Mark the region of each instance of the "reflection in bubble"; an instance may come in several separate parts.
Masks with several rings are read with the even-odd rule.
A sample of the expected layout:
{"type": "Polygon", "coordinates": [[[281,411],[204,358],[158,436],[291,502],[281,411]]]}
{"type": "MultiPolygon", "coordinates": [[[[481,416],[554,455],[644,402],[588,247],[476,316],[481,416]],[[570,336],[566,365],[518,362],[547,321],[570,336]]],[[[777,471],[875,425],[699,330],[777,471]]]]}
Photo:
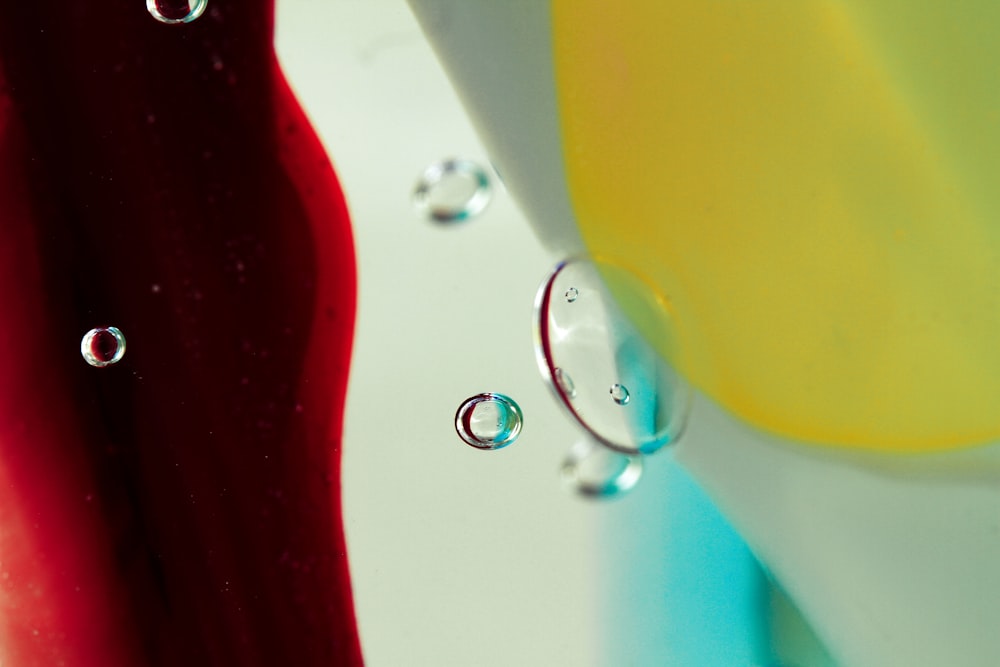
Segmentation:
{"type": "Polygon", "coordinates": [[[466,399],[458,409],[455,419],[456,431],[463,441],[475,448],[485,450],[496,450],[507,446],[515,441],[520,433],[523,420],[521,409],[513,399],[502,394],[494,393],[484,393],[466,399]]]}
{"type": "Polygon", "coordinates": [[[691,390],[675,370],[653,348],[647,340],[670,341],[672,335],[668,307],[634,275],[619,267],[586,259],[577,259],[560,263],[541,287],[535,302],[535,329],[536,359],[543,376],[554,390],[561,404],[599,443],[626,454],[651,453],[676,440],[684,429],[690,402],[691,390]],[[629,304],[632,313],[641,313],[635,324],[621,313],[618,302],[629,304]],[[570,290],[587,294],[587,299],[567,299],[570,290]],[[568,391],[564,378],[572,375],[572,391],[568,391]]]}
{"type": "Polygon", "coordinates": [[[152,17],[161,23],[174,25],[189,23],[199,18],[207,8],[208,0],[146,0],[147,9],[152,17]]]}
{"type": "Polygon", "coordinates": [[[125,337],[117,327],[93,328],[85,334],[81,341],[81,354],[87,363],[95,367],[107,367],[120,361],[125,353],[126,345],[125,337]]]}
{"type": "Polygon", "coordinates": [[[622,496],[636,486],[641,477],[643,470],[642,455],[627,455],[610,449],[590,439],[584,439],[574,445],[570,450],[561,468],[561,477],[568,488],[585,497],[599,499],[609,499],[622,496]]]}
{"type": "Polygon", "coordinates": [[[414,191],[413,198],[418,211],[433,221],[446,223],[463,221],[474,217],[483,211],[491,199],[492,193],[489,177],[484,169],[473,161],[460,159],[449,159],[429,166],[424,172],[414,191]]]}

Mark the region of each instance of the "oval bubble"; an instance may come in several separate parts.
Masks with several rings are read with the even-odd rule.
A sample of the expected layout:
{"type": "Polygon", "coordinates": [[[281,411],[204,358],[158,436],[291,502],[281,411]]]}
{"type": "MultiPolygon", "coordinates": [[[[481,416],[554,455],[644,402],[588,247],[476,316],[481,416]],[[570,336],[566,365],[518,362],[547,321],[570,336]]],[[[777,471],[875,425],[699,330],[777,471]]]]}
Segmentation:
{"type": "Polygon", "coordinates": [[[623,385],[615,383],[611,386],[609,393],[613,401],[620,406],[626,406],[630,402],[631,396],[627,388],[623,385]]]}
{"type": "Polygon", "coordinates": [[[492,191],[489,178],[485,170],[475,162],[462,159],[449,159],[431,165],[424,171],[413,193],[414,204],[419,212],[436,222],[447,223],[464,221],[476,216],[484,210],[491,199],[492,191]]]}
{"type": "Polygon", "coordinates": [[[681,376],[649,344],[649,339],[668,340],[672,336],[669,310],[664,302],[635,275],[618,266],[582,258],[561,262],[540,287],[535,304],[535,341],[536,359],[541,373],[564,408],[598,442],[625,454],[649,454],[676,440],[684,430],[691,400],[691,390],[681,376]],[[618,302],[628,303],[631,311],[641,314],[634,323],[623,314],[618,302]],[[572,386],[565,382],[566,376],[572,377],[572,386]],[[572,302],[565,297],[569,292],[574,295],[572,302]]]}

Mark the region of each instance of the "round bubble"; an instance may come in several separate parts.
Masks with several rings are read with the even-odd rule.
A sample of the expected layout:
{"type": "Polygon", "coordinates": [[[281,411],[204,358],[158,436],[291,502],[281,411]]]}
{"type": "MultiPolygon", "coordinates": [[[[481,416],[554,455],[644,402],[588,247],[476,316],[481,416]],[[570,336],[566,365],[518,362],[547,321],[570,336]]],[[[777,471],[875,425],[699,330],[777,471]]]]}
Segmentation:
{"type": "Polygon", "coordinates": [[[649,454],[676,440],[684,430],[691,400],[691,389],[678,373],[650,346],[650,340],[669,340],[672,335],[669,307],[631,272],[611,264],[581,258],[560,263],[542,285],[535,302],[535,327],[536,359],[541,372],[561,404],[596,441],[625,454],[649,454]],[[622,313],[618,303],[628,303],[630,312],[644,314],[634,322],[622,313]]]}
{"type": "Polygon", "coordinates": [[[472,447],[483,450],[497,450],[508,446],[518,438],[522,427],[523,419],[522,411],[516,402],[506,395],[491,392],[476,395],[465,400],[458,409],[455,418],[455,428],[461,439],[472,447]]]}
{"type": "Polygon", "coordinates": [[[81,341],[81,353],[86,362],[92,366],[102,368],[118,363],[123,357],[126,349],[126,342],[123,334],[117,327],[99,327],[90,330],[83,337],[81,341]]]}

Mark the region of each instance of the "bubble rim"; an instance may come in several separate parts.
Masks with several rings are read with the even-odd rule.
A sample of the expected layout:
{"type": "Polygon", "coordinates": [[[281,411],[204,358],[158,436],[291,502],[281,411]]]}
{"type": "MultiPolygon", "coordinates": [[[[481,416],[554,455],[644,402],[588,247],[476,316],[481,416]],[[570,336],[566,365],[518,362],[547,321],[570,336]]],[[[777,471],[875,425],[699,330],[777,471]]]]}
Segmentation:
{"type": "Polygon", "coordinates": [[[467,398],[460,404],[455,416],[455,431],[465,443],[478,450],[485,451],[495,451],[505,448],[517,440],[523,427],[523,413],[517,402],[506,394],[495,392],[484,392],[467,398]],[[499,402],[504,404],[506,408],[510,410],[516,418],[515,426],[508,433],[507,437],[502,440],[486,443],[479,439],[474,437],[466,426],[466,416],[471,414],[475,406],[487,402],[499,402]]]}
{"type": "Polygon", "coordinates": [[[611,454],[626,458],[627,462],[623,470],[610,479],[602,482],[596,482],[584,479],[579,473],[579,467],[588,457],[597,453],[599,448],[608,450],[603,443],[588,439],[582,439],[573,445],[567,453],[560,468],[560,476],[564,485],[584,497],[593,500],[610,500],[620,498],[629,492],[641,481],[645,467],[643,454],[628,454],[614,449],[610,449],[611,454]]]}
{"type": "Polygon", "coordinates": [[[192,22],[202,16],[206,10],[208,5],[208,0],[196,0],[196,4],[189,9],[189,13],[185,16],[181,18],[173,19],[164,16],[160,11],[156,0],[146,0],[147,9],[151,16],[158,22],[167,25],[182,25],[192,22]]]}

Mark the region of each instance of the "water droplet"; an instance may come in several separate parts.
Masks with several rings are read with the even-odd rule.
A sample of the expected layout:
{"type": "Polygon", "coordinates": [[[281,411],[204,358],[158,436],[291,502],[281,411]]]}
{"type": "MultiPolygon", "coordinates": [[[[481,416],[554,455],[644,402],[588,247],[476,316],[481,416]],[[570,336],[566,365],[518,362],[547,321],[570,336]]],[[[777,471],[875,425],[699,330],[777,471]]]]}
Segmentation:
{"type": "Polygon", "coordinates": [[[570,489],[588,498],[609,499],[622,496],[636,486],[642,475],[643,469],[642,455],[628,455],[608,448],[593,440],[584,439],[574,445],[570,450],[561,468],[561,476],[565,485],[570,489]]]}
{"type": "Polygon", "coordinates": [[[570,375],[560,368],[555,368],[554,375],[559,387],[568,399],[572,399],[576,397],[576,388],[570,375]]]}
{"type": "Polygon", "coordinates": [[[560,263],[540,288],[535,304],[535,323],[536,358],[541,372],[566,410],[597,442],[625,454],[649,454],[676,440],[684,430],[692,394],[686,382],[647,341],[672,343],[674,333],[668,307],[639,277],[620,267],[587,259],[575,259],[560,263]],[[629,313],[636,314],[642,330],[624,315],[618,303],[629,303],[629,313]],[[570,301],[571,290],[588,295],[586,299],[570,301]],[[571,376],[572,391],[568,391],[564,379],[571,376]]]}
{"type": "Polygon", "coordinates": [[[577,288],[571,286],[565,293],[565,297],[568,303],[572,303],[576,301],[579,296],[579,292],[577,288]]]}
{"type": "Polygon", "coordinates": [[[81,354],[88,364],[95,367],[107,367],[120,361],[125,353],[126,345],[125,337],[117,327],[100,327],[89,330],[83,337],[81,343],[81,354]]]}
{"type": "Polygon", "coordinates": [[[491,198],[492,193],[489,178],[485,170],[473,161],[459,159],[450,159],[431,165],[425,170],[414,191],[413,198],[418,211],[435,221],[445,223],[464,221],[476,216],[485,209],[491,198]]]}
{"type": "Polygon", "coordinates": [[[614,402],[619,405],[624,406],[628,404],[631,398],[628,389],[623,385],[617,383],[612,385],[609,392],[614,402]]]}
{"type": "Polygon", "coordinates": [[[146,0],[147,9],[152,17],[161,23],[174,25],[189,23],[202,16],[207,7],[208,0],[146,0]]]}
{"type": "Polygon", "coordinates": [[[523,416],[520,408],[514,400],[507,396],[497,393],[484,393],[466,399],[458,409],[455,419],[455,426],[459,436],[468,444],[478,449],[495,450],[505,447],[516,440],[522,428],[523,416]]]}

